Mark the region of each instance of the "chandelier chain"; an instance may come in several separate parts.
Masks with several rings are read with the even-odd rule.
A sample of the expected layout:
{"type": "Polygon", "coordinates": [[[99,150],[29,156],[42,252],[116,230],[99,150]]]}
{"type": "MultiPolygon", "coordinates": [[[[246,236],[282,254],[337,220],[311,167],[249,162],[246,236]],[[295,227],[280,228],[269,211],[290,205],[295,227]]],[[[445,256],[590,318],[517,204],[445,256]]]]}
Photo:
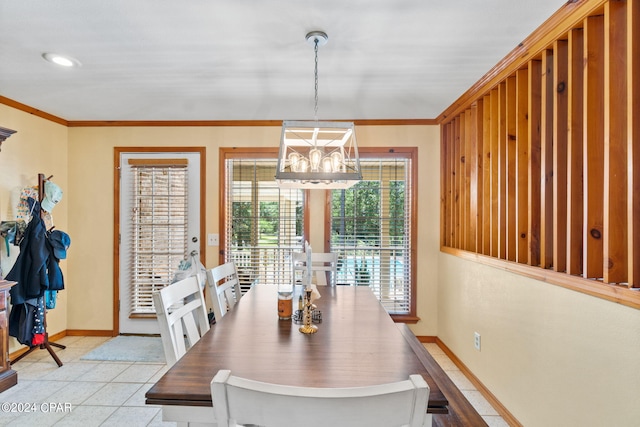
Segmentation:
{"type": "Polygon", "coordinates": [[[318,45],[319,41],[316,36],[314,43],[315,64],[314,75],[314,89],[315,93],[314,104],[314,116],[316,123],[318,120],[318,45]]]}

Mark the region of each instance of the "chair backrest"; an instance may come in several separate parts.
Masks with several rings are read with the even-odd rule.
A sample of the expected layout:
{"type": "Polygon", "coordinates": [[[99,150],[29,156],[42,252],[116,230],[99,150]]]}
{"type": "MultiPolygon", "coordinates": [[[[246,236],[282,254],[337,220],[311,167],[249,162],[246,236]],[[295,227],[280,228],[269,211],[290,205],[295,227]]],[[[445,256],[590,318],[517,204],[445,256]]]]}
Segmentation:
{"type": "Polygon", "coordinates": [[[237,302],[242,297],[239,279],[236,267],[234,262],[231,261],[207,270],[207,285],[215,318],[217,320],[221,319],[228,311],[232,310],[237,302]]]}
{"type": "MultiPolygon", "coordinates": [[[[312,264],[311,269],[316,278],[316,284],[320,286],[326,286],[327,284],[334,286],[336,282],[338,255],[337,253],[328,253],[312,252],[311,257],[312,264]],[[327,282],[327,273],[329,273],[329,279],[327,282]]],[[[304,272],[306,269],[307,258],[305,252],[292,252],[293,275],[295,279],[296,275],[296,271],[300,271],[304,272]]]]}
{"type": "Polygon", "coordinates": [[[371,427],[397,427],[401,426],[420,427],[426,425],[428,417],[426,413],[429,395],[429,387],[421,375],[412,375],[406,380],[387,384],[363,387],[345,388],[317,388],[289,386],[260,382],[234,376],[227,370],[219,370],[211,382],[212,401],[218,427],[252,424],[268,427],[324,427],[328,426],[371,427]]]}
{"type": "Polygon", "coordinates": [[[203,293],[196,276],[192,276],[174,283],[160,290],[153,293],[153,299],[161,334],[164,351],[168,366],[172,365],[185,354],[187,350],[197,342],[203,334],[209,330],[209,325],[203,293]]]}

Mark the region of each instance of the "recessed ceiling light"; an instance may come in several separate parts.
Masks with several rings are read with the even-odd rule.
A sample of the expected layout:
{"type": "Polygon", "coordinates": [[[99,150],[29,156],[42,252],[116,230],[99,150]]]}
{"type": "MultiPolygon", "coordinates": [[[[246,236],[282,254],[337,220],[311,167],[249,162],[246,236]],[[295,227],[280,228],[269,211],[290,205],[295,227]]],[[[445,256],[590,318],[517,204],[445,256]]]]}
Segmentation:
{"type": "Polygon", "coordinates": [[[78,67],[81,65],[79,61],[71,57],[53,53],[44,53],[42,56],[44,59],[55,64],[66,67],[78,67]]]}

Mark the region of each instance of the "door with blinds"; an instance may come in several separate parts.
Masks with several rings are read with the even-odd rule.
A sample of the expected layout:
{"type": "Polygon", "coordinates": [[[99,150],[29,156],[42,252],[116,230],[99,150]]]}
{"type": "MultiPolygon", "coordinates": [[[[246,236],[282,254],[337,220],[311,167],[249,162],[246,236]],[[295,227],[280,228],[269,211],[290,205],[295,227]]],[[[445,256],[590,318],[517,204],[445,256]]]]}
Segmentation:
{"type": "Polygon", "coordinates": [[[119,333],[142,334],[158,334],[159,330],[152,299],[152,293],[170,284],[177,270],[184,268],[186,262],[191,261],[192,252],[199,260],[200,233],[200,152],[146,152],[142,153],[124,152],[120,154],[120,228],[119,273],[119,333]]]}

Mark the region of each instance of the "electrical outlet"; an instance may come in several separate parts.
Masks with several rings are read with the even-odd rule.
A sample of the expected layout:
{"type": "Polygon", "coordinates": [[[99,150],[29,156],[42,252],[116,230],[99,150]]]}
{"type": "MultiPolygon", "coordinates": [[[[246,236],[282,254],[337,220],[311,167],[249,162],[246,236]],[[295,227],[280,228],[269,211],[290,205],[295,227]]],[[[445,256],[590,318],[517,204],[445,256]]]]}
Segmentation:
{"type": "Polygon", "coordinates": [[[208,236],[208,246],[219,246],[219,234],[215,233],[209,233],[208,236]]]}
{"type": "Polygon", "coordinates": [[[478,332],[474,332],[474,346],[479,352],[481,349],[481,336],[478,332]]]}

